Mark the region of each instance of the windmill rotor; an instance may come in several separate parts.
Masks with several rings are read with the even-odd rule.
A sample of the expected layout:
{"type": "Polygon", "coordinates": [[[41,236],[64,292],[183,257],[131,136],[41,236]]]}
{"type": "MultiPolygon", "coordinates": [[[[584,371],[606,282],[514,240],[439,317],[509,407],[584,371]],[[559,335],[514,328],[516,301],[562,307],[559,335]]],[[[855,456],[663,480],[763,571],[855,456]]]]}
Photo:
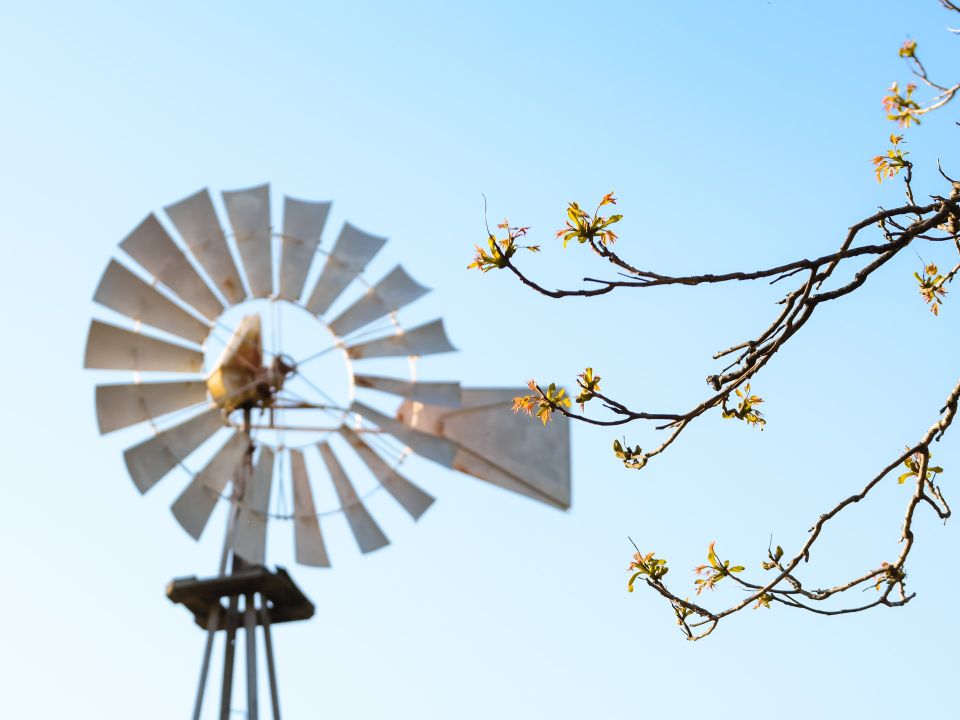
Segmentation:
{"type": "Polygon", "coordinates": [[[404,328],[397,313],[430,293],[399,264],[371,283],[363,274],[388,240],[344,222],[328,249],[322,241],[332,203],[283,198],[281,231],[274,231],[269,185],[221,193],[222,213],[206,188],[164,208],[164,214],[150,214],[118,245],[124,253],[108,263],[93,298],[113,315],[90,322],[84,367],[125,375],[122,381],[96,387],[96,415],[101,434],[144,426],[149,432],[123,452],[128,472],[141,494],[179,470],[189,478],[171,509],[186,533],[199,540],[219,502],[229,504],[235,521],[227,545],[249,564],[265,564],[268,528],[282,519],[292,523],[296,561],[321,568],[331,565],[321,519],[336,512],[344,516],[362,554],[389,544],[354,477],[359,470],[416,521],[435,500],[399,470],[411,453],[558,508],[570,507],[569,429],[563,420],[541,430],[507,412],[515,389],[463,389],[457,381],[419,381],[416,364],[421,357],[454,351],[441,318],[404,328]],[[283,334],[283,314],[296,313],[312,318],[322,327],[314,333],[283,334]],[[314,371],[340,356],[343,387],[333,389],[324,375],[314,371]],[[332,487],[336,508],[318,510],[314,492],[321,481],[332,487]],[[282,345],[304,334],[312,345],[291,353],[282,345]],[[404,363],[407,372],[387,373],[381,369],[391,362],[404,363]],[[239,475],[245,463],[250,467],[244,482],[239,475]]]}

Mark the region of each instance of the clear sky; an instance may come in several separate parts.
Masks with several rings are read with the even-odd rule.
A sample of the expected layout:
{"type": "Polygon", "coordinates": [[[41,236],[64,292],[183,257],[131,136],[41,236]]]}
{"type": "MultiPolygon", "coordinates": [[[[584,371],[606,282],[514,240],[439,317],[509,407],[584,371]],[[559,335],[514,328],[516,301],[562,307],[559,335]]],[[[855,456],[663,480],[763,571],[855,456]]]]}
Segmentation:
{"type": "MultiPolygon", "coordinates": [[[[933,0],[636,2],[335,3],[7,3],[0,7],[0,133],[5,404],[0,435],[5,578],[1,595],[0,716],[23,718],[170,718],[188,715],[204,639],[185,611],[164,597],[168,579],[215,570],[216,532],[197,545],[177,527],[166,508],[176,488],[138,496],[120,457],[129,437],[98,437],[92,401],[97,374],[80,369],[94,288],[116,245],[143,216],[206,185],[216,191],[270,182],[278,195],[334,200],[335,216],[391,238],[372,275],[401,261],[434,293],[402,317],[412,322],[442,313],[458,353],[424,360],[423,375],[473,385],[520,385],[530,377],[569,383],[588,364],[599,370],[610,393],[637,405],[679,410],[704,392],[712,353],[765,327],[780,291],[758,286],[623,293],[590,302],[554,302],[533,295],[504,275],[467,272],[473,243],[483,239],[482,192],[494,217],[532,226],[543,255],[522,259],[534,276],[568,280],[604,272],[580,247],[562,252],[553,237],[568,199],[589,203],[615,189],[624,215],[619,250],[646,266],[673,272],[744,269],[834,250],[848,225],[902,198],[898,184],[877,186],[869,167],[891,130],[879,102],[887,85],[909,77],[895,50],[906,37],[916,37],[932,74],[954,71],[958,40],[943,30],[952,19],[933,0]]],[[[906,608],[827,620],[778,608],[742,613],[701,643],[685,643],[662,599],[625,591],[628,537],[669,559],[677,588],[690,583],[710,541],[756,573],[771,534],[790,552],[819,513],[856,488],[926,430],[956,378],[958,308],[951,294],[939,320],[923,306],[911,275],[921,260],[904,254],[855,295],[820,313],[753,384],[767,400],[765,432],[705,417],[665,456],[638,474],[619,467],[608,449],[616,432],[574,428],[574,508],[560,512],[416,459],[406,471],[439,499],[419,523],[390,519],[391,547],[362,558],[336,521],[329,528],[335,566],[330,572],[292,565],[288,526],[273,530],[270,549],[318,605],[314,620],[275,629],[282,705],[289,718],[610,718],[634,715],[741,717],[948,717],[960,701],[954,660],[957,527],[920,513],[909,581],[919,596],[906,608]]],[[[893,557],[907,491],[892,481],[825,539],[813,581],[826,584],[893,557]]],[[[909,134],[920,195],[942,191],[934,161],[960,176],[954,108],[909,134]]],[[[949,499],[960,467],[956,434],[935,449],[949,499]]],[[[728,587],[709,599],[720,606],[738,597],[728,587]]],[[[627,439],[649,447],[655,439],[637,429],[627,439]]]]}

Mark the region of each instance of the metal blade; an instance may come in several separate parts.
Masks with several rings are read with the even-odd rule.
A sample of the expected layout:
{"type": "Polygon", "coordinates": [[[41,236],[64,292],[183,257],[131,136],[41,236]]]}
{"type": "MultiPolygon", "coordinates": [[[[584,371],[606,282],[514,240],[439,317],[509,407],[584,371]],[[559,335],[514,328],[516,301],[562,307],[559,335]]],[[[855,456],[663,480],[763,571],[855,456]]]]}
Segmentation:
{"type": "Polygon", "coordinates": [[[338,336],[342,337],[416,300],[429,292],[429,289],[415,282],[399,264],[357,301],[330,323],[331,330],[338,336]]]}
{"type": "Polygon", "coordinates": [[[346,222],[307,302],[307,309],[315,315],[319,316],[326,312],[335,300],[362,271],[385,243],[387,239],[367,234],[346,222]]]}
{"type": "Polygon", "coordinates": [[[356,386],[400,396],[415,401],[448,407],[458,407],[460,403],[460,388],[459,383],[445,382],[412,382],[386,377],[362,375],[354,375],[354,381],[356,386]]]}
{"type": "Polygon", "coordinates": [[[570,508],[571,500],[570,437],[569,420],[558,416],[546,428],[532,422],[529,418],[511,413],[512,398],[528,391],[518,388],[494,388],[472,389],[466,388],[462,390],[463,405],[455,410],[405,401],[397,412],[401,421],[412,428],[448,439],[461,447],[454,460],[454,466],[457,470],[562,509],[570,508]]]}
{"type": "Polygon", "coordinates": [[[88,333],[84,367],[90,369],[106,369],[200,373],[203,363],[203,354],[198,351],[156,339],[109,324],[93,320],[88,333]]]}
{"type": "Polygon", "coordinates": [[[118,262],[111,260],[100,281],[94,297],[95,301],[132,319],[166,331],[197,344],[202,344],[210,331],[210,326],[193,317],[118,262]]]}
{"type": "Polygon", "coordinates": [[[260,450],[260,454],[250,483],[244,489],[232,543],[234,552],[249,563],[263,565],[265,557],[266,533],[274,464],[274,454],[272,450],[264,446],[260,450]]]}
{"type": "Polygon", "coordinates": [[[246,277],[253,297],[269,297],[272,293],[272,260],[269,185],[263,185],[243,190],[223,192],[222,195],[246,277]]]}
{"type": "Polygon", "coordinates": [[[173,381],[175,382],[101,385],[96,388],[96,406],[100,434],[104,434],[161,416],[167,413],[204,402],[207,398],[206,385],[201,381],[173,381]]]}
{"type": "Polygon", "coordinates": [[[184,241],[200,264],[231,305],[241,302],[245,295],[242,283],[229,250],[208,190],[204,188],[197,193],[164,208],[173,222],[184,241]]]}
{"type": "Polygon", "coordinates": [[[299,301],[303,291],[304,284],[331,206],[330,202],[311,202],[285,197],[284,204],[282,250],[279,277],[279,297],[292,301],[299,301]]]}
{"type": "Polygon", "coordinates": [[[366,444],[356,432],[345,426],[341,426],[339,432],[350,444],[381,484],[416,521],[430,506],[434,502],[434,498],[423,490],[412,483],[392,468],[371,448],[366,444]]]}
{"type": "Polygon", "coordinates": [[[293,483],[294,506],[295,544],[296,561],[301,564],[320,567],[330,567],[330,563],[321,532],[303,454],[298,450],[290,450],[291,472],[293,483]]]}
{"type": "Polygon", "coordinates": [[[120,246],[125,252],[176,294],[180,298],[209,319],[213,320],[223,312],[223,306],[193,267],[154,215],[151,214],[121,242],[120,246]]]}
{"type": "Polygon", "coordinates": [[[341,506],[360,549],[365,554],[390,544],[388,540],[360,500],[342,467],[328,444],[320,443],[318,447],[329,472],[339,498],[341,506]]]}
{"type": "Polygon", "coordinates": [[[439,319],[431,322],[386,338],[382,338],[347,347],[348,355],[354,359],[363,359],[380,357],[403,356],[407,355],[418,356],[443,353],[457,350],[449,341],[446,336],[443,325],[443,321],[439,319]]]}
{"type": "Polygon", "coordinates": [[[187,533],[195,539],[199,539],[228,481],[233,480],[239,471],[248,447],[248,439],[238,430],[201,471],[197,473],[171,507],[174,516],[187,533]]]}
{"type": "Polygon", "coordinates": [[[224,425],[222,415],[218,409],[214,408],[204,412],[185,422],[162,432],[124,452],[124,459],[131,478],[141,493],[145,493],[179,463],[185,460],[192,452],[224,425]]]}
{"type": "Polygon", "coordinates": [[[404,443],[419,455],[450,468],[454,467],[454,459],[457,453],[458,445],[447,439],[428,434],[387,416],[374,409],[355,400],[350,407],[350,411],[359,414],[386,432],[404,443]]]}

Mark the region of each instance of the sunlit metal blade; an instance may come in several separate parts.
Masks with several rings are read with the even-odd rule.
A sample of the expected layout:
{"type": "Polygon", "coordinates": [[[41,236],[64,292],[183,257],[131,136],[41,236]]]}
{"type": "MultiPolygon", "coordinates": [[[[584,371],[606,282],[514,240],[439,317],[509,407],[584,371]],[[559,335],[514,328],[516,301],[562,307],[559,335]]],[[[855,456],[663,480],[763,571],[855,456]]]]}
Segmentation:
{"type": "Polygon", "coordinates": [[[434,321],[395,335],[347,347],[348,355],[354,359],[412,355],[418,356],[443,353],[457,350],[446,337],[442,319],[434,321]]]}
{"type": "Polygon", "coordinates": [[[248,563],[264,564],[269,504],[274,464],[274,452],[266,447],[261,447],[259,457],[251,480],[244,489],[232,543],[233,551],[248,563]]]}
{"type": "Polygon", "coordinates": [[[120,247],[130,256],[171,290],[181,299],[211,320],[219,316],[223,310],[223,306],[173,241],[154,215],[150,215],[120,243],[120,247]]]}
{"type": "Polygon", "coordinates": [[[174,516],[187,533],[195,539],[199,539],[228,481],[233,480],[239,471],[248,447],[248,439],[238,431],[227,442],[201,471],[197,473],[171,507],[174,516]]]}
{"type": "Polygon", "coordinates": [[[371,552],[387,545],[389,541],[362,503],[345,472],[328,444],[320,443],[318,447],[329,472],[340,501],[341,506],[360,549],[363,554],[371,552]]]}
{"type": "Polygon", "coordinates": [[[102,385],[96,387],[96,407],[100,434],[104,434],[161,416],[167,413],[204,402],[207,398],[206,385],[201,381],[174,381],[174,382],[102,385]]]}
{"type": "Polygon", "coordinates": [[[449,440],[426,433],[409,426],[355,400],[350,407],[350,411],[357,413],[402,442],[419,455],[452,469],[458,448],[457,444],[449,440]]]}
{"type": "Polygon", "coordinates": [[[228,247],[208,190],[204,188],[197,193],[164,208],[194,256],[230,304],[236,304],[244,300],[244,289],[228,247]]]}
{"type": "Polygon", "coordinates": [[[132,319],[163,330],[198,344],[202,344],[210,331],[209,326],[190,315],[118,262],[111,260],[101,279],[94,296],[95,301],[132,319]]]}
{"type": "Polygon", "coordinates": [[[242,190],[223,192],[222,196],[251,293],[253,297],[269,297],[272,293],[272,262],[269,184],[242,190]]]}
{"type": "Polygon", "coordinates": [[[527,393],[526,389],[500,388],[469,389],[462,390],[462,407],[456,410],[405,401],[397,412],[401,421],[412,428],[448,439],[461,446],[452,465],[458,470],[513,491],[563,509],[569,508],[571,500],[570,436],[569,421],[563,417],[555,417],[546,428],[524,416],[513,414],[510,409],[513,397],[527,393]]]}
{"type": "Polygon", "coordinates": [[[429,289],[415,282],[399,264],[357,301],[330,323],[331,330],[338,336],[342,337],[411,303],[430,291],[429,289]]]}
{"type": "Polygon", "coordinates": [[[295,546],[296,561],[301,564],[320,567],[330,567],[330,563],[321,532],[303,454],[298,450],[290,450],[291,470],[293,485],[294,504],[295,546]]]}
{"type": "Polygon", "coordinates": [[[430,506],[434,501],[433,497],[412,483],[392,468],[371,448],[363,441],[357,433],[346,426],[342,426],[339,431],[343,437],[347,440],[381,484],[416,521],[430,506]]]}
{"type": "Polygon", "coordinates": [[[185,422],[164,431],[124,452],[124,459],[131,478],[141,493],[145,493],[158,481],[187,457],[219,429],[225,425],[219,409],[212,408],[185,422]]]}
{"type": "Polygon", "coordinates": [[[356,386],[400,396],[415,401],[449,407],[458,407],[460,403],[460,387],[458,383],[448,382],[412,382],[386,377],[363,375],[358,375],[353,376],[356,386]]]}
{"type": "Polygon", "coordinates": [[[385,243],[386,239],[368,234],[347,223],[345,223],[311,294],[306,306],[309,311],[319,316],[326,312],[339,295],[363,270],[385,243]]]}
{"type": "Polygon", "coordinates": [[[285,197],[284,204],[282,250],[279,277],[279,297],[292,301],[298,301],[303,293],[304,284],[331,206],[330,202],[312,202],[285,197]]]}
{"type": "Polygon", "coordinates": [[[90,369],[106,369],[200,373],[203,362],[203,354],[195,350],[169,343],[95,320],[91,324],[88,334],[84,367],[90,369]]]}

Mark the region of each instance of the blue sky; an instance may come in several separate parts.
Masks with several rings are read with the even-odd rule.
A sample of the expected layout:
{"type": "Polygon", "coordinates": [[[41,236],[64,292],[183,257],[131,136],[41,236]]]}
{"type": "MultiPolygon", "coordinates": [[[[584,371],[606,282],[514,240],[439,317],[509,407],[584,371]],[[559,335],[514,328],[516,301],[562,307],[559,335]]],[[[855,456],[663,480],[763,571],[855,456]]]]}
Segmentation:
{"type": "MultiPolygon", "coordinates": [[[[909,77],[895,49],[914,36],[932,74],[950,73],[957,41],[943,29],[952,19],[932,1],[742,2],[733,3],[165,3],[7,4],[1,10],[0,82],[6,101],[0,124],[4,278],[6,410],[2,421],[4,544],[8,550],[0,714],[12,717],[166,718],[186,715],[193,699],[203,635],[163,594],[170,577],[212,572],[218,549],[210,536],[198,545],[181,532],[165,509],[175,489],[140,498],[122,467],[123,438],[97,436],[93,404],[95,374],[80,369],[94,288],[116,245],[143,216],[206,185],[216,191],[270,182],[276,194],[334,200],[334,217],[392,238],[372,274],[402,262],[434,293],[401,317],[413,322],[441,312],[459,353],[423,360],[423,374],[473,385],[519,385],[530,377],[569,383],[588,364],[600,371],[608,393],[637,404],[679,409],[702,395],[712,353],[765,327],[780,291],[763,286],[658,290],[561,303],[534,296],[504,275],[466,272],[473,243],[483,239],[482,192],[493,216],[532,227],[545,252],[524,260],[531,273],[559,285],[605,271],[578,247],[562,252],[553,238],[568,200],[593,201],[612,189],[620,196],[622,254],[667,272],[750,268],[831,251],[851,223],[901,199],[899,185],[876,185],[868,164],[892,131],[879,102],[890,81],[909,77]]],[[[408,473],[439,499],[419,524],[390,518],[391,547],[361,558],[340,525],[329,531],[340,552],[330,572],[292,566],[286,527],[273,532],[271,547],[318,606],[315,619],[275,630],[286,717],[389,718],[610,718],[634,713],[731,718],[758,711],[782,718],[859,716],[875,712],[932,718],[958,702],[951,651],[958,634],[946,616],[958,584],[951,568],[958,530],[921,513],[909,583],[919,596],[906,608],[839,619],[815,618],[781,609],[742,613],[701,643],[686,643],[659,598],[625,591],[628,536],[669,559],[677,577],[700,562],[711,539],[735,561],[757,568],[771,535],[789,551],[817,515],[864,482],[930,425],[955,378],[957,309],[949,296],[940,319],[923,307],[911,275],[921,261],[905,253],[853,297],[822,310],[754,383],[767,400],[768,425],[763,433],[707,416],[665,456],[638,474],[619,467],[608,450],[615,433],[577,426],[573,434],[574,507],[564,514],[414,459],[408,473]]],[[[892,481],[827,538],[813,575],[825,584],[893,556],[907,490],[892,481]]],[[[952,108],[908,135],[920,195],[937,192],[935,160],[958,176],[952,108]]],[[[960,455],[950,434],[936,453],[948,498],[960,455]]],[[[627,438],[648,447],[654,439],[637,428],[627,438]]],[[[718,606],[737,597],[726,588],[713,597],[718,606]]]]}

